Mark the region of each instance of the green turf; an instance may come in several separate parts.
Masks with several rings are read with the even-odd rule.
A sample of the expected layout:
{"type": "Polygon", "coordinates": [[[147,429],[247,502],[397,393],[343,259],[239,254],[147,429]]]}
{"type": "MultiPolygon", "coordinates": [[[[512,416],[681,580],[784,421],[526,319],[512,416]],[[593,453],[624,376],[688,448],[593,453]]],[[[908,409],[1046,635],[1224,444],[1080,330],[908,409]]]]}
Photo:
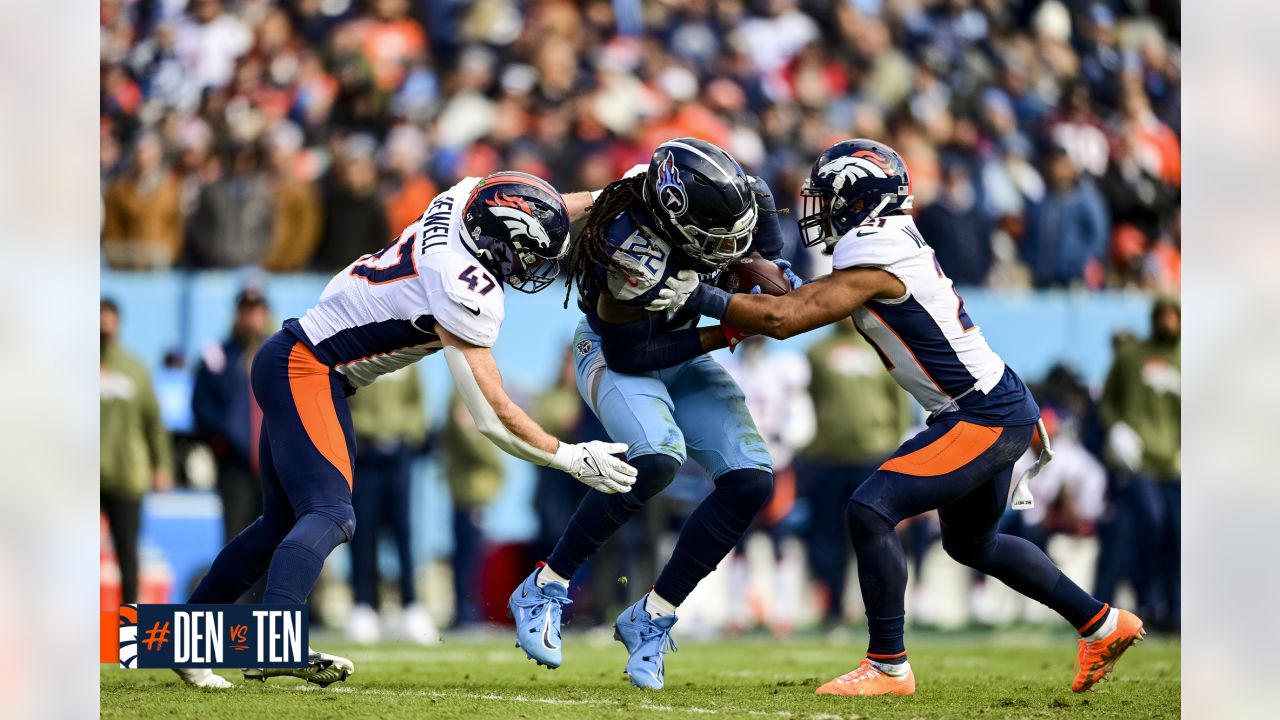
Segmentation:
{"type": "Polygon", "coordinates": [[[646,693],[630,686],[621,671],[626,659],[619,644],[573,635],[567,636],[566,665],[554,672],[536,666],[507,642],[494,639],[450,642],[432,649],[389,645],[367,648],[318,643],[318,647],[353,658],[358,672],[346,682],[321,689],[291,678],[243,685],[238,672],[223,672],[239,686],[227,692],[186,689],[170,671],[128,671],[104,665],[101,674],[101,709],[103,718],[287,719],[292,718],[545,718],[553,720],[587,718],[957,718],[965,720],[996,718],[1162,718],[1179,716],[1180,650],[1176,642],[1149,640],[1124,656],[1111,680],[1082,696],[1070,692],[1074,646],[1069,636],[1005,632],[988,635],[912,635],[911,660],[919,682],[916,696],[905,698],[831,698],[812,695],[817,685],[855,666],[858,646],[811,639],[777,643],[763,638],[710,643],[687,642],[668,661],[666,690],[646,693]]]}

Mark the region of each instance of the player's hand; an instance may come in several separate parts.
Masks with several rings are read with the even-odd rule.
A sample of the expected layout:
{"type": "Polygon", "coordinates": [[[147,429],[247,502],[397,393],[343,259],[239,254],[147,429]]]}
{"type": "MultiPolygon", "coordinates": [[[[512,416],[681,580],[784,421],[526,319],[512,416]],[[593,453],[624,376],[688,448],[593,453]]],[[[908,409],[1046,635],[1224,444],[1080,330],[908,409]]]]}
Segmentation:
{"type": "Polygon", "coordinates": [[[721,330],[728,344],[728,348],[731,353],[735,351],[738,344],[747,338],[755,336],[757,334],[727,323],[721,323],[721,330]]]}
{"type": "Polygon", "coordinates": [[[792,291],[804,285],[804,280],[797,275],[791,268],[792,266],[790,262],[784,259],[776,259],[772,261],[782,272],[787,281],[790,283],[792,291]]]}
{"type": "Polygon", "coordinates": [[[600,440],[570,445],[562,442],[556,452],[551,466],[564,471],[589,487],[605,494],[625,493],[630,491],[637,474],[636,468],[613,455],[625,452],[628,446],[622,443],[608,443],[600,440]]]}
{"type": "Polygon", "coordinates": [[[666,311],[669,315],[673,315],[683,308],[689,297],[697,288],[700,282],[698,274],[692,270],[679,270],[674,276],[668,278],[656,297],[645,309],[655,312],[666,311]]]}

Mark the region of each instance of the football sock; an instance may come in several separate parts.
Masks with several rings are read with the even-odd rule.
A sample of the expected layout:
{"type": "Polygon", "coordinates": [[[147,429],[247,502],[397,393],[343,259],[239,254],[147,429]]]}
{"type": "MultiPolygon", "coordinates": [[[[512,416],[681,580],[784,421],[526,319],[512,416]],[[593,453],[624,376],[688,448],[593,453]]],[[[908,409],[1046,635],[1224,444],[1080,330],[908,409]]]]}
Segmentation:
{"type": "Polygon", "coordinates": [[[1104,611],[1097,620],[1079,629],[1081,635],[1085,641],[1095,641],[1103,638],[1115,631],[1118,624],[1119,614],[1117,610],[1108,605],[1104,605],[1104,611]]]}
{"type": "Polygon", "coordinates": [[[977,533],[960,533],[943,525],[942,545],[948,554],[959,562],[998,579],[1014,590],[1049,607],[1059,613],[1079,631],[1086,631],[1105,615],[1105,605],[1091,596],[1072,581],[1034,544],[1020,537],[996,533],[993,527],[977,533]]]}
{"type": "Polygon", "coordinates": [[[535,583],[537,587],[541,588],[552,582],[567,586],[569,585],[569,579],[563,577],[558,574],[547,564],[543,563],[535,578],[535,583]]]}
{"type": "Polygon", "coordinates": [[[614,532],[643,507],[644,503],[670,485],[681,463],[670,456],[659,454],[648,454],[629,459],[629,463],[638,471],[636,482],[629,493],[606,494],[595,491],[588,492],[571,518],[555,548],[547,558],[547,565],[562,578],[571,578],[614,532]]]}
{"type": "Polygon", "coordinates": [[[886,674],[895,677],[902,677],[908,674],[911,668],[909,663],[904,656],[899,662],[892,662],[872,660],[872,665],[886,674]]]}
{"type": "Polygon", "coordinates": [[[677,614],[677,607],[673,604],[663,598],[652,590],[647,594],[644,608],[649,614],[652,620],[662,616],[672,616],[677,614]]]}
{"type": "Polygon", "coordinates": [[[237,535],[218,553],[210,567],[188,599],[187,603],[208,604],[226,604],[233,603],[260,578],[266,573],[274,551],[283,537],[283,533],[272,531],[261,516],[237,535]]]}
{"type": "Polygon", "coordinates": [[[328,517],[313,512],[304,514],[297,522],[276,550],[269,566],[267,586],[262,601],[267,604],[304,604],[321,572],[325,559],[338,545],[349,540],[349,533],[328,517]]]}
{"type": "Polygon", "coordinates": [[[773,474],[753,467],[724,472],[715,481],[715,490],[703,500],[686,521],[671,557],[653,587],[658,594],[676,604],[682,603],[697,584],[712,571],[739,542],[758,512],[769,500],[773,487],[773,474]]]}
{"type": "Polygon", "coordinates": [[[906,663],[907,655],[904,640],[905,606],[905,594],[907,582],[907,564],[904,550],[892,524],[871,507],[852,499],[846,507],[846,517],[851,538],[857,559],[857,569],[868,620],[869,638],[867,657],[875,663],[889,665],[906,663]]]}

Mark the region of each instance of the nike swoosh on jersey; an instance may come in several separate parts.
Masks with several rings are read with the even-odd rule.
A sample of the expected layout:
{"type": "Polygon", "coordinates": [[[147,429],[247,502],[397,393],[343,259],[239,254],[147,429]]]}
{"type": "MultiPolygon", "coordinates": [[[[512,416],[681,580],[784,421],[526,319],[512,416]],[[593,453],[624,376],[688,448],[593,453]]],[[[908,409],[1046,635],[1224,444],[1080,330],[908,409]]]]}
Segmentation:
{"type": "Polygon", "coordinates": [[[863,237],[872,234],[876,232],[875,230],[869,230],[865,231],[857,231],[855,234],[856,237],[863,237]]]}
{"type": "Polygon", "coordinates": [[[458,304],[462,307],[470,312],[475,316],[479,316],[481,310],[477,307],[473,307],[464,303],[459,302],[458,304]]]}

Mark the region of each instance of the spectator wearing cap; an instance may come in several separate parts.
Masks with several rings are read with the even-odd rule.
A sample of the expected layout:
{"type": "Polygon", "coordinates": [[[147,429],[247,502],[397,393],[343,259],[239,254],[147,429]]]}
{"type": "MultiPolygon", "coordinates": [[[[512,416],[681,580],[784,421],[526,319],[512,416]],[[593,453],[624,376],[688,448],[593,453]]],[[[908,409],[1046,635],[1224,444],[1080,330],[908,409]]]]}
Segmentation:
{"type": "Polygon", "coordinates": [[[120,571],[123,603],[137,603],[138,579],[138,559],[137,542],[141,524],[141,500],[148,490],[166,491],[172,487],[172,460],[170,438],[163,426],[159,405],[154,392],[150,375],[142,363],[119,344],[120,310],[112,300],[102,299],[100,308],[100,507],[107,520],[120,571]]]}
{"type": "Polygon", "coordinates": [[[274,207],[269,180],[262,170],[262,148],[256,144],[244,144],[230,151],[230,172],[205,186],[201,191],[187,225],[188,240],[187,253],[191,264],[199,268],[234,268],[261,264],[272,244],[274,207]]]}
{"type": "Polygon", "coordinates": [[[301,175],[299,158],[303,140],[302,131],[291,122],[282,122],[267,135],[268,175],[274,208],[272,243],[262,263],[264,269],[273,272],[295,272],[305,269],[311,261],[320,239],[321,215],[319,196],[313,183],[301,175]]]}
{"type": "Polygon", "coordinates": [[[258,463],[258,444],[261,426],[261,413],[251,391],[249,373],[256,350],[270,332],[270,310],[265,298],[257,289],[249,288],[237,295],[233,323],[228,337],[223,342],[211,344],[204,349],[197,369],[192,401],[197,436],[210,447],[216,462],[216,483],[223,510],[224,541],[228,541],[261,515],[261,482],[258,463]]]}
{"type": "Polygon", "coordinates": [[[378,196],[378,177],[373,155],[376,145],[372,137],[356,136],[347,140],[336,163],[324,201],[324,220],[320,246],[314,263],[317,269],[326,272],[334,272],[344,267],[362,255],[375,252],[390,243],[392,233],[382,201],[378,196]]]}
{"type": "Polygon", "coordinates": [[[1031,271],[1035,286],[1040,288],[1080,286],[1099,287],[1103,279],[1101,263],[1105,255],[1110,234],[1110,220],[1107,208],[1092,179],[1081,175],[1064,149],[1054,146],[1049,151],[1045,166],[1046,194],[1040,201],[1030,206],[1026,216],[1026,227],[1021,246],[1021,254],[1031,271]]]}
{"type": "Polygon", "coordinates": [[[104,216],[102,232],[103,251],[109,266],[122,269],[153,269],[170,267],[181,252],[183,233],[183,220],[180,183],[165,163],[163,143],[155,133],[144,133],[135,145],[131,169],[108,185],[104,201],[104,216]]]}
{"type": "Polygon", "coordinates": [[[412,508],[413,463],[425,443],[428,431],[420,378],[415,367],[411,366],[383,376],[348,399],[357,439],[352,500],[356,519],[356,531],[351,544],[351,579],[355,604],[347,625],[348,639],[363,644],[379,640],[381,599],[378,548],[383,529],[393,542],[398,563],[401,607],[399,639],[420,644],[438,642],[439,634],[431,617],[418,600],[412,544],[413,513],[412,508]]]}

